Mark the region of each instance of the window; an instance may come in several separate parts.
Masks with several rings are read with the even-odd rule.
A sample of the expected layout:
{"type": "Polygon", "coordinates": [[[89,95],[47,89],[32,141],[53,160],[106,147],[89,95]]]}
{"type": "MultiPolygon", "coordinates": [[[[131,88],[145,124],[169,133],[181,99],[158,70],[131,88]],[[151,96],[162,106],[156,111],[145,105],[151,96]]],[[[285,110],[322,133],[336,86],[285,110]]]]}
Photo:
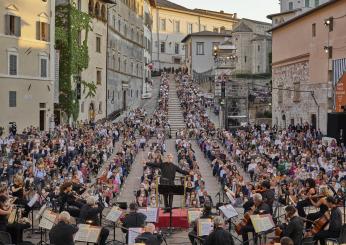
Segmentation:
{"type": "Polygon", "coordinates": [[[300,100],[300,82],[294,82],[294,89],[293,102],[299,102],[300,100]]]}
{"type": "Polygon", "coordinates": [[[81,113],[84,113],[84,101],[82,101],[81,104],[81,113]]]}
{"type": "Polygon", "coordinates": [[[134,73],[134,66],[133,62],[131,62],[130,67],[130,74],[133,75],[134,73]]]}
{"type": "Polygon", "coordinates": [[[207,26],[206,25],[202,25],[201,30],[202,31],[206,31],[207,30],[207,26]]]}
{"type": "Polygon", "coordinates": [[[247,56],[244,56],[244,63],[248,62],[247,61],[247,56]]]}
{"type": "Polygon", "coordinates": [[[96,72],[97,78],[96,76],[97,83],[99,86],[102,82],[102,71],[99,69],[97,69],[97,74],[96,72]]]}
{"type": "Polygon", "coordinates": [[[36,22],[36,39],[39,40],[45,41],[49,41],[49,23],[39,22],[40,21],[36,22]]]}
{"type": "Polygon", "coordinates": [[[289,9],[290,11],[293,10],[293,2],[289,2],[289,9]]]}
{"type": "Polygon", "coordinates": [[[260,52],[260,46],[259,44],[257,48],[258,52],[260,52]]]}
{"type": "Polygon", "coordinates": [[[160,47],[161,53],[165,53],[165,42],[161,42],[160,45],[160,47]]]}
{"type": "Polygon", "coordinates": [[[101,37],[98,37],[97,35],[96,40],[96,52],[101,53],[101,37]]]}
{"type": "Polygon", "coordinates": [[[94,1],[93,0],[89,0],[88,6],[88,10],[90,15],[93,15],[94,11],[94,1]]]}
{"type": "Polygon", "coordinates": [[[121,17],[119,14],[118,23],[118,30],[120,33],[121,27],[121,17]]]}
{"type": "Polygon", "coordinates": [[[78,0],[77,3],[77,7],[80,12],[81,10],[81,0],[78,0]]]}
{"type": "Polygon", "coordinates": [[[127,62],[128,61],[124,60],[123,65],[123,69],[126,74],[127,71],[127,62]]]}
{"type": "Polygon", "coordinates": [[[6,16],[5,14],[5,34],[7,35],[11,35],[19,37],[21,36],[21,18],[17,16],[7,14],[6,16]]]}
{"type": "Polygon", "coordinates": [[[310,7],[310,0],[305,0],[305,7],[310,7]]]}
{"type": "Polygon", "coordinates": [[[218,33],[219,31],[220,30],[216,27],[214,27],[213,29],[213,33],[214,32],[218,33]]]}
{"type": "Polygon", "coordinates": [[[160,30],[162,31],[166,31],[166,19],[160,19],[160,30]]]}
{"type": "Polygon", "coordinates": [[[137,99],[139,96],[139,92],[140,91],[136,90],[136,95],[137,99]]]}
{"type": "Polygon", "coordinates": [[[9,91],[9,107],[16,107],[16,91],[9,91]]]}
{"type": "Polygon", "coordinates": [[[49,77],[48,76],[48,61],[47,57],[41,57],[40,60],[40,77],[45,78],[49,77]]]}
{"type": "Polygon", "coordinates": [[[221,28],[220,26],[220,31],[221,33],[225,33],[226,30],[224,26],[222,26],[221,28]]]}
{"type": "Polygon", "coordinates": [[[319,0],[315,0],[315,7],[319,6],[319,0]]]}
{"type": "Polygon", "coordinates": [[[331,32],[333,31],[333,17],[328,18],[326,21],[325,19],[325,23],[327,23],[327,25],[330,33],[331,32]]]}
{"type": "Polygon", "coordinates": [[[193,32],[193,24],[189,23],[187,25],[187,30],[188,34],[194,33],[193,32]]]}
{"type": "Polygon", "coordinates": [[[179,43],[175,43],[175,54],[179,54],[179,43]]]}
{"type": "Polygon", "coordinates": [[[258,74],[260,71],[260,66],[258,64],[257,69],[258,74]]]}
{"type": "Polygon", "coordinates": [[[331,59],[333,58],[333,50],[332,46],[329,46],[327,51],[328,53],[328,58],[331,59]]]}
{"type": "Polygon", "coordinates": [[[204,55],[204,42],[197,42],[196,45],[196,54],[199,55],[204,55]]]}
{"type": "Polygon", "coordinates": [[[316,37],[316,23],[313,23],[312,26],[312,37],[316,37]]]}
{"type": "Polygon", "coordinates": [[[101,114],[102,112],[102,102],[99,102],[99,104],[98,113],[101,114]]]}
{"type": "Polygon", "coordinates": [[[174,21],[174,32],[180,32],[180,21],[174,21]]]}
{"type": "Polygon", "coordinates": [[[179,58],[174,58],[173,62],[175,63],[173,64],[180,64],[181,63],[181,59],[179,58]]]}
{"type": "Polygon", "coordinates": [[[127,25],[125,23],[124,28],[124,34],[126,38],[127,36],[127,25]]]}
{"type": "Polygon", "coordinates": [[[9,75],[17,75],[18,71],[18,55],[16,54],[9,54],[8,63],[9,70],[8,71],[9,75]]]}

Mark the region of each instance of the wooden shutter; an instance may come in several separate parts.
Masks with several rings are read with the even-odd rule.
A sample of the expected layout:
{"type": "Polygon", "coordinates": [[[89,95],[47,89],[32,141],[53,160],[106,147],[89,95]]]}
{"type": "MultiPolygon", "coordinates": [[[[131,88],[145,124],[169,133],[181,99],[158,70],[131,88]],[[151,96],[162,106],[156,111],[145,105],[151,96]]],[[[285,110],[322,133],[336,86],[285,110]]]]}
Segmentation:
{"type": "Polygon", "coordinates": [[[38,20],[36,23],[36,38],[37,40],[41,40],[41,32],[40,27],[41,25],[39,24],[41,24],[38,20]]]}
{"type": "Polygon", "coordinates": [[[47,42],[50,42],[50,24],[46,24],[47,32],[46,31],[47,35],[47,42]]]}
{"type": "Polygon", "coordinates": [[[10,15],[6,14],[5,17],[5,35],[10,35],[10,15]]]}
{"type": "Polygon", "coordinates": [[[21,35],[21,18],[17,16],[15,18],[15,35],[18,37],[22,36],[21,35]]]}

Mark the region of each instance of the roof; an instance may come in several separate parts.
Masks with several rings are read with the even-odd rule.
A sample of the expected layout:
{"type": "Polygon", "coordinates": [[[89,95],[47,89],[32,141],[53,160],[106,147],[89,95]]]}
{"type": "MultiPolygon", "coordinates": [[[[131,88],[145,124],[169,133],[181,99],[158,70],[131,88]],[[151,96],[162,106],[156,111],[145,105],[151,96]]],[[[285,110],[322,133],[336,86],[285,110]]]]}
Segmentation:
{"type": "Polygon", "coordinates": [[[272,19],[272,17],[274,17],[287,14],[294,13],[301,10],[301,8],[296,8],[298,9],[283,12],[272,14],[267,16],[268,19],[272,19]]]}
{"type": "Polygon", "coordinates": [[[230,34],[224,33],[220,33],[209,31],[200,31],[202,32],[198,32],[192,33],[186,36],[181,42],[183,43],[187,41],[190,37],[197,36],[214,36],[225,37],[229,37],[232,35],[230,34]]]}
{"type": "Polygon", "coordinates": [[[241,19],[247,21],[248,21],[259,24],[271,26],[273,24],[270,23],[261,21],[255,20],[244,18],[241,19]]]}
{"type": "Polygon", "coordinates": [[[326,7],[336,3],[340,1],[341,0],[330,0],[330,1],[320,5],[321,6],[316,7],[311,10],[308,11],[293,18],[273,28],[269,30],[267,31],[270,32],[271,32],[285,26],[298,20],[302,18],[320,10],[326,7]]]}
{"type": "Polygon", "coordinates": [[[166,0],[157,0],[157,6],[160,7],[171,8],[185,11],[189,10],[189,9],[177,4],[171,2],[166,0]]]}
{"type": "Polygon", "coordinates": [[[237,27],[233,29],[233,32],[253,32],[253,30],[247,25],[243,22],[240,22],[240,23],[237,27]]]}
{"type": "Polygon", "coordinates": [[[202,14],[216,17],[223,18],[228,18],[236,20],[236,14],[230,13],[218,12],[209,10],[199,9],[190,9],[180,5],[174,3],[167,0],[157,0],[157,7],[160,7],[172,9],[183,11],[186,11],[198,14],[202,14]]]}

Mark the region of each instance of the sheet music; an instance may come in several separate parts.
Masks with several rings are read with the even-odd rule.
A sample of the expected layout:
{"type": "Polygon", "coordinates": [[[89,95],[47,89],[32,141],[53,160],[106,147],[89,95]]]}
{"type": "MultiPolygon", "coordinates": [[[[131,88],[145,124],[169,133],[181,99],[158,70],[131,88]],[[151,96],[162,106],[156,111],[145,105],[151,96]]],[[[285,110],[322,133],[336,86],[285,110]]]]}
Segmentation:
{"type": "Polygon", "coordinates": [[[231,204],[227,204],[229,205],[225,205],[220,207],[219,208],[225,217],[228,219],[238,216],[238,213],[237,212],[231,204]]]}
{"type": "Polygon", "coordinates": [[[143,214],[146,215],[146,220],[144,221],[151,223],[155,223],[157,222],[158,214],[158,208],[146,207],[148,208],[140,208],[139,207],[138,212],[143,214]]]}
{"type": "Polygon", "coordinates": [[[108,214],[107,213],[106,219],[112,222],[117,222],[123,213],[123,211],[117,207],[113,207],[108,214]]]}
{"type": "Polygon", "coordinates": [[[100,233],[102,228],[93,226],[86,224],[80,224],[78,225],[79,229],[75,235],[74,240],[75,241],[83,242],[96,243],[98,242],[100,233]]]}
{"type": "Polygon", "coordinates": [[[38,200],[39,199],[39,195],[36,193],[31,199],[28,203],[27,205],[30,207],[34,207],[33,206],[38,200]]]}
{"type": "Polygon", "coordinates": [[[200,209],[191,209],[193,210],[188,210],[188,222],[191,223],[195,221],[196,221],[196,219],[200,218],[202,210],[200,209]]]}
{"type": "Polygon", "coordinates": [[[213,228],[213,224],[211,220],[212,219],[200,219],[198,223],[198,236],[207,236],[212,232],[213,228]]]}
{"type": "Polygon", "coordinates": [[[47,207],[47,206],[45,203],[40,209],[36,216],[35,215],[35,220],[38,220],[43,214],[47,207]]]}
{"type": "Polygon", "coordinates": [[[142,229],[144,228],[129,228],[128,237],[128,245],[132,245],[135,244],[135,240],[138,236],[142,234],[144,230],[142,229]]]}
{"type": "Polygon", "coordinates": [[[250,218],[255,229],[256,233],[258,233],[262,232],[267,231],[274,228],[275,227],[271,215],[251,215],[250,218]]]}
{"type": "Polygon", "coordinates": [[[230,204],[235,204],[235,202],[236,202],[234,198],[230,192],[234,193],[231,191],[226,191],[226,193],[225,191],[226,195],[230,201],[232,203],[230,204]]]}
{"type": "Polygon", "coordinates": [[[39,227],[44,229],[51,230],[54,225],[54,223],[55,225],[57,220],[58,214],[55,213],[49,210],[45,210],[40,221],[39,226],[39,227]]]}

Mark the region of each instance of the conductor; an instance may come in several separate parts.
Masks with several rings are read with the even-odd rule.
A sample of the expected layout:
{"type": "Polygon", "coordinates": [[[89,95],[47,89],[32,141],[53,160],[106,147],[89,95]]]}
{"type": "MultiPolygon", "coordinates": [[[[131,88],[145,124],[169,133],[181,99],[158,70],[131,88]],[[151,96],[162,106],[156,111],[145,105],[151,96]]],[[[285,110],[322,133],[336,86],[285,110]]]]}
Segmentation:
{"type": "MultiPolygon", "coordinates": [[[[180,173],[184,175],[189,175],[189,172],[186,171],[180,168],[173,163],[173,155],[169,153],[170,154],[167,154],[166,160],[165,162],[157,163],[159,164],[155,163],[144,162],[147,166],[156,168],[160,168],[161,170],[160,184],[163,185],[174,185],[174,183],[176,172],[180,173]]],[[[172,208],[173,199],[173,195],[165,194],[164,195],[164,204],[166,209],[172,208]]]]}

